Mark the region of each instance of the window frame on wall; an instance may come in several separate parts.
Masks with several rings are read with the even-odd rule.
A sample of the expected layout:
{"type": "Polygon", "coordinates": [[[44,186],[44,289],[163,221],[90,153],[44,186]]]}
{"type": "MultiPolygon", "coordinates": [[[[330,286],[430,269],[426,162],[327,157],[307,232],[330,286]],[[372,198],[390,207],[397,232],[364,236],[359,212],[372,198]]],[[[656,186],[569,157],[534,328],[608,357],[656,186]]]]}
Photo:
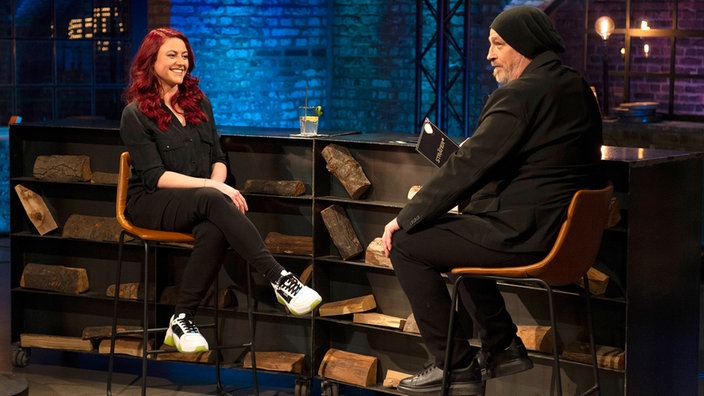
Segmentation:
{"type": "Polygon", "coordinates": [[[678,88],[681,83],[687,81],[704,87],[704,74],[700,71],[696,73],[685,73],[680,67],[679,57],[687,56],[680,51],[685,40],[700,40],[704,43],[704,30],[679,27],[684,5],[695,4],[695,0],[670,0],[666,1],[634,0],[608,1],[608,6],[604,0],[591,0],[589,6],[589,20],[587,38],[591,43],[589,47],[599,54],[603,46],[607,50],[610,68],[608,72],[611,92],[617,92],[609,96],[614,108],[621,102],[644,102],[653,101],[659,103],[658,110],[667,120],[704,122],[704,114],[701,109],[688,112],[683,110],[685,105],[678,106],[677,95],[684,95],[683,89],[678,88]],[[609,15],[614,21],[616,26],[611,37],[604,43],[596,33],[594,26],[596,19],[603,15],[609,15]],[[670,13],[668,24],[662,22],[667,18],[654,19],[653,15],[659,11],[652,8],[653,4],[658,5],[670,13]],[[651,88],[642,91],[637,90],[638,85],[651,88]],[[660,87],[667,87],[666,92],[658,93],[660,87]],[[605,11],[601,7],[611,7],[611,12],[605,11]],[[644,19],[648,25],[641,25],[644,19]],[[649,51],[644,50],[647,43],[649,51]]]}
{"type": "Polygon", "coordinates": [[[0,123],[5,124],[11,115],[21,115],[25,121],[45,121],[72,118],[119,119],[122,106],[121,95],[127,83],[129,62],[139,41],[146,31],[146,2],[135,0],[50,0],[39,2],[30,2],[19,0],[11,0],[0,7],[4,15],[8,15],[6,27],[0,30],[0,45],[2,69],[7,71],[0,74],[0,123]]]}

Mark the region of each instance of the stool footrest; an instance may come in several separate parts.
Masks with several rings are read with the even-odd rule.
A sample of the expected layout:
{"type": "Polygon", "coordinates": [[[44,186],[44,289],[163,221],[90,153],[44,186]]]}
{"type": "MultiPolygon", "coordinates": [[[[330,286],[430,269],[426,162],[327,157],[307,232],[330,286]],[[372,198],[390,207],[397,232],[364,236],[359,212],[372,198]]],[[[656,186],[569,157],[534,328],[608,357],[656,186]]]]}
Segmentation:
{"type": "Polygon", "coordinates": [[[246,343],[236,344],[223,345],[213,346],[209,347],[210,350],[221,350],[225,349],[244,348],[251,348],[252,345],[251,342],[244,342],[246,343]]]}
{"type": "MultiPolygon", "coordinates": [[[[133,330],[127,330],[117,331],[115,332],[116,336],[130,334],[141,334],[145,331],[142,329],[135,329],[133,330]]],[[[146,333],[165,332],[167,329],[167,327],[160,327],[158,328],[148,328],[146,333]]]]}
{"type": "Polygon", "coordinates": [[[166,353],[170,353],[179,352],[176,350],[170,350],[160,349],[156,349],[154,350],[149,350],[146,352],[147,354],[148,355],[166,353]]]}

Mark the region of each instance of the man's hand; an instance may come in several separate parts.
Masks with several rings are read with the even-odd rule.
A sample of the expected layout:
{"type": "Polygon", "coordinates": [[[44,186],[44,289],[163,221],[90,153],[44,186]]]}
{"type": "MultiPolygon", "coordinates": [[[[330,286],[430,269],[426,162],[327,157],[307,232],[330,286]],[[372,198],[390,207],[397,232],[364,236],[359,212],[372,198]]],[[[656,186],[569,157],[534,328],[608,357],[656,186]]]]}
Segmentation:
{"type": "Polygon", "coordinates": [[[400,229],[396,217],[385,226],[384,231],[382,238],[382,243],[384,248],[385,256],[389,258],[389,253],[392,248],[392,237],[395,232],[400,229]]]}

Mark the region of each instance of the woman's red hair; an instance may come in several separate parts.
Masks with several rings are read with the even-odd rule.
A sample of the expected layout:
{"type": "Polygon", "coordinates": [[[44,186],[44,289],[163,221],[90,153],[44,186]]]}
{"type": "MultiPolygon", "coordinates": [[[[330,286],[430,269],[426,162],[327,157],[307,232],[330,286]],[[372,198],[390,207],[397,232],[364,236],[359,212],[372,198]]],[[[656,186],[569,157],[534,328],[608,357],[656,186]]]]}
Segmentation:
{"type": "Polygon", "coordinates": [[[160,82],[154,71],[154,66],[159,49],[168,38],[180,38],[185,44],[189,57],[189,66],[183,82],[178,88],[178,92],[171,100],[172,105],[176,104],[183,110],[188,124],[198,124],[203,121],[207,121],[207,117],[201,109],[201,105],[204,95],[198,85],[199,79],[190,74],[195,67],[195,57],[187,37],[179,31],[171,28],[158,28],[150,31],[144,38],[132,62],[130,69],[130,83],[125,92],[124,97],[128,103],[137,100],[140,111],[156,122],[161,130],[167,130],[171,120],[172,115],[162,107],[161,90],[160,82]]]}

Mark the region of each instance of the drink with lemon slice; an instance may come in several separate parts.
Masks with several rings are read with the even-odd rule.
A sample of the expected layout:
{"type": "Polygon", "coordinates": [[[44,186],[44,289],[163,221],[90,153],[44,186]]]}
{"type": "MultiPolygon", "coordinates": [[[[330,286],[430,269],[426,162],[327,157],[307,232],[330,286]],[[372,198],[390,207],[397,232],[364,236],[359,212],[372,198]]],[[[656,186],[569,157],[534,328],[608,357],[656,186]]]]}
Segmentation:
{"type": "Polygon", "coordinates": [[[299,109],[300,133],[304,136],[313,136],[317,135],[319,118],[322,114],[322,106],[300,106],[299,109]]]}

